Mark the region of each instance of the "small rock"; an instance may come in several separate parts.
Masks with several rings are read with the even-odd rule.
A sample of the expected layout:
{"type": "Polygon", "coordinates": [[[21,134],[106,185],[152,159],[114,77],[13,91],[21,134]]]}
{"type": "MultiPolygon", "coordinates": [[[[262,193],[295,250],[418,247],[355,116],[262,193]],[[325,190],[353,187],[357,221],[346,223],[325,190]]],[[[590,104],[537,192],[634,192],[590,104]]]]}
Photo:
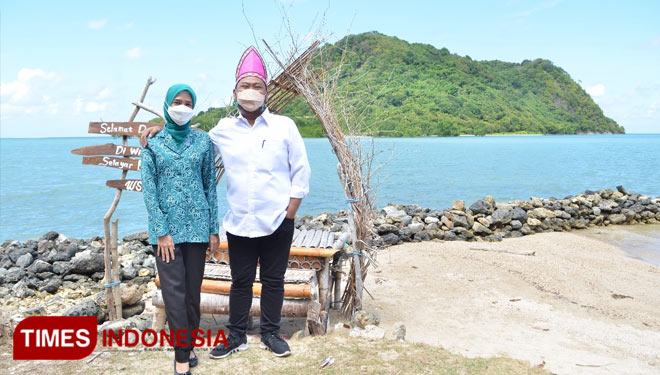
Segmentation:
{"type": "Polygon", "coordinates": [[[367,339],[371,340],[375,340],[382,339],[385,337],[385,330],[382,328],[375,325],[367,325],[361,333],[360,336],[367,339]]]}
{"type": "Polygon", "coordinates": [[[141,314],[144,310],[145,306],[145,302],[143,301],[139,301],[138,303],[134,305],[124,306],[122,308],[122,318],[127,319],[133,316],[141,314]]]}
{"type": "Polygon", "coordinates": [[[411,223],[408,227],[411,231],[413,234],[422,231],[424,228],[424,224],[422,223],[411,223]]]}
{"type": "Polygon", "coordinates": [[[139,302],[144,294],[140,290],[139,286],[135,285],[125,284],[120,284],[120,288],[121,298],[122,305],[133,305],[139,302]]]}
{"type": "Polygon", "coordinates": [[[479,222],[475,222],[472,228],[473,232],[477,234],[487,235],[492,234],[492,231],[490,229],[483,225],[479,222]]]}
{"type": "Polygon", "coordinates": [[[96,272],[103,271],[105,267],[104,259],[103,254],[96,252],[92,252],[92,250],[85,250],[78,253],[71,259],[72,272],[82,274],[92,274],[96,272]]]}
{"type": "Polygon", "coordinates": [[[406,330],[406,329],[405,325],[401,322],[396,322],[393,327],[391,331],[387,331],[386,337],[389,339],[394,340],[405,340],[406,330]]]}
{"type": "Polygon", "coordinates": [[[53,277],[48,280],[45,285],[40,288],[41,291],[45,291],[51,294],[55,294],[62,285],[62,280],[58,277],[53,277]]]}
{"type": "Polygon", "coordinates": [[[54,231],[50,231],[46,233],[41,237],[44,238],[46,240],[52,241],[56,240],[59,236],[60,235],[56,232],[54,231]]]}
{"type": "Polygon", "coordinates": [[[351,327],[356,327],[364,329],[368,325],[378,325],[380,321],[378,316],[372,313],[363,310],[359,310],[355,312],[351,318],[351,327]]]}
{"type": "Polygon", "coordinates": [[[626,216],[623,214],[612,214],[608,216],[608,218],[611,224],[620,224],[625,223],[626,219],[626,216]]]}
{"type": "Polygon", "coordinates": [[[466,212],[466,206],[464,201],[462,200],[458,200],[454,202],[451,209],[454,210],[463,211],[461,212],[466,212]]]}

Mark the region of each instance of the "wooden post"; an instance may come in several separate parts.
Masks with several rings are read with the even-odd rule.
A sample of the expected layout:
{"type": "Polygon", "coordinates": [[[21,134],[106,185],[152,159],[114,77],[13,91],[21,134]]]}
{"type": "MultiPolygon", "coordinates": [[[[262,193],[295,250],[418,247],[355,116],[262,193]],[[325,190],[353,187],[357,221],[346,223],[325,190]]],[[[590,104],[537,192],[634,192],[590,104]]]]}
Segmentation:
{"type": "Polygon", "coordinates": [[[113,287],[113,292],[116,312],[118,319],[122,319],[122,313],[121,290],[119,283],[121,280],[121,276],[119,270],[118,242],[118,218],[112,224],[112,244],[111,248],[112,268],[112,281],[116,286],[113,287]]]}
{"type": "MultiPolygon", "coordinates": [[[[113,268],[112,261],[115,257],[112,256],[111,247],[110,221],[120,199],[122,193],[122,189],[117,189],[114,200],[105,215],[103,220],[104,224],[105,244],[104,254],[105,270],[105,284],[114,286],[106,287],[106,301],[110,320],[122,319],[121,294],[119,285],[113,284],[115,277],[111,275],[113,268]],[[119,301],[118,307],[115,301],[119,301]]],[[[142,92],[139,102],[143,102],[149,87],[156,81],[149,77],[142,92]]],[[[140,108],[136,105],[128,122],[133,122],[140,108]]],[[[122,135],[122,145],[127,146],[128,135],[122,135]]],[[[127,170],[122,170],[121,179],[126,179],[127,170]]]]}

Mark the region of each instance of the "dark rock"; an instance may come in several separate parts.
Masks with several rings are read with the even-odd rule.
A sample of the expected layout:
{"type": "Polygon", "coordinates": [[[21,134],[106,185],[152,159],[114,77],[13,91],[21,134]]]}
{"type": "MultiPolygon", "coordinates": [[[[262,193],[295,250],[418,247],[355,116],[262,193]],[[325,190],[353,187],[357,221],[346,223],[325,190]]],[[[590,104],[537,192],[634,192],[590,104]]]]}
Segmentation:
{"type": "Polygon", "coordinates": [[[80,282],[84,282],[89,281],[89,277],[84,275],[76,274],[69,274],[64,276],[61,278],[65,281],[80,282]]]}
{"type": "Polygon", "coordinates": [[[451,213],[449,218],[453,224],[454,227],[465,227],[467,228],[469,224],[466,216],[453,213],[451,213]]]}
{"type": "Polygon", "coordinates": [[[443,239],[448,241],[452,241],[457,240],[457,238],[456,234],[452,231],[445,231],[444,234],[443,239]]]}
{"type": "Polygon", "coordinates": [[[629,195],[629,193],[622,185],[618,185],[617,187],[616,185],[616,189],[621,193],[625,195],[629,195]]]}
{"type": "Polygon", "coordinates": [[[37,274],[36,273],[37,278],[41,280],[46,280],[51,278],[55,276],[56,275],[52,272],[42,272],[37,274]]]}
{"type": "Polygon", "coordinates": [[[521,222],[526,222],[528,215],[526,211],[519,207],[514,207],[511,213],[512,217],[512,220],[517,220],[521,222]]]}
{"type": "Polygon", "coordinates": [[[426,230],[423,230],[416,233],[415,232],[414,239],[416,241],[429,241],[431,238],[429,234],[426,230]]]}
{"type": "Polygon", "coordinates": [[[62,284],[62,280],[58,277],[54,277],[50,279],[40,288],[41,291],[45,291],[52,294],[56,293],[61,286],[62,284]]]}
{"type": "Polygon", "coordinates": [[[94,300],[88,298],[79,302],[65,311],[62,315],[65,316],[97,316],[97,323],[101,323],[101,316],[99,306],[94,300]]]}
{"type": "Polygon", "coordinates": [[[41,237],[44,238],[46,240],[54,241],[55,240],[59,237],[59,234],[57,232],[53,231],[50,231],[46,233],[41,237]]]}
{"type": "Polygon", "coordinates": [[[13,266],[14,263],[11,260],[8,255],[2,255],[4,256],[0,257],[0,268],[5,269],[7,269],[13,266]]]}
{"type": "Polygon", "coordinates": [[[129,318],[133,316],[141,314],[144,311],[145,307],[145,302],[143,301],[139,301],[138,303],[134,305],[130,305],[122,307],[122,317],[125,319],[129,318]]]}
{"type": "Polygon", "coordinates": [[[53,272],[60,275],[66,275],[70,273],[73,267],[70,262],[61,261],[57,261],[53,263],[53,272]]]}
{"type": "Polygon", "coordinates": [[[493,211],[493,207],[484,199],[482,199],[477,201],[469,207],[470,211],[471,211],[476,214],[481,214],[488,215],[492,213],[493,211]]]}
{"type": "Polygon", "coordinates": [[[513,214],[511,209],[509,208],[498,208],[493,212],[492,216],[492,220],[493,224],[498,225],[503,225],[507,224],[512,220],[513,214]]]}
{"type": "MultiPolygon", "coordinates": [[[[511,227],[516,230],[521,228],[522,227],[522,223],[518,220],[512,220],[510,223],[511,227]]],[[[526,222],[526,219],[525,220],[526,222]]]]}
{"type": "Polygon", "coordinates": [[[26,281],[22,280],[18,282],[11,288],[16,298],[25,298],[30,296],[34,296],[36,293],[30,289],[27,285],[26,281]]]}
{"type": "Polygon", "coordinates": [[[129,280],[134,279],[137,275],[137,271],[132,267],[125,267],[121,269],[122,280],[129,280]]]}
{"type": "Polygon", "coordinates": [[[7,270],[4,276],[4,283],[8,284],[12,284],[17,282],[27,275],[24,269],[19,267],[11,267],[11,268],[7,270]]]}
{"type": "Polygon", "coordinates": [[[10,259],[13,263],[16,263],[19,257],[23,256],[24,254],[31,253],[35,258],[37,254],[32,250],[28,248],[23,247],[21,248],[17,248],[13,250],[10,251],[8,255],[10,259]]]}
{"type": "Polygon", "coordinates": [[[404,227],[399,230],[399,238],[403,241],[407,242],[410,241],[412,235],[412,231],[408,227],[404,227]]]}
{"type": "Polygon", "coordinates": [[[40,259],[38,259],[31,264],[27,269],[28,272],[36,274],[38,273],[47,272],[53,272],[52,265],[40,259]]]}
{"type": "Polygon", "coordinates": [[[32,264],[33,258],[32,254],[31,253],[27,253],[22,255],[16,260],[16,265],[20,267],[25,268],[32,264]]]}
{"type": "Polygon", "coordinates": [[[148,244],[148,231],[143,231],[145,232],[141,232],[130,235],[123,238],[123,242],[127,242],[138,241],[142,242],[144,244],[148,244]]]}
{"type": "Polygon", "coordinates": [[[72,272],[82,274],[92,274],[96,272],[101,271],[105,269],[103,254],[90,250],[86,250],[76,254],[71,260],[72,272]]]}
{"type": "Polygon", "coordinates": [[[399,238],[396,234],[392,233],[388,233],[382,236],[381,237],[381,238],[385,244],[394,245],[398,243],[399,242],[399,238]]]}
{"type": "Polygon", "coordinates": [[[392,233],[398,233],[399,229],[397,226],[390,224],[385,223],[378,226],[377,231],[379,234],[392,233]]]}
{"type": "Polygon", "coordinates": [[[90,276],[91,279],[95,281],[99,281],[105,278],[105,274],[103,271],[99,271],[94,273],[90,276]]]}

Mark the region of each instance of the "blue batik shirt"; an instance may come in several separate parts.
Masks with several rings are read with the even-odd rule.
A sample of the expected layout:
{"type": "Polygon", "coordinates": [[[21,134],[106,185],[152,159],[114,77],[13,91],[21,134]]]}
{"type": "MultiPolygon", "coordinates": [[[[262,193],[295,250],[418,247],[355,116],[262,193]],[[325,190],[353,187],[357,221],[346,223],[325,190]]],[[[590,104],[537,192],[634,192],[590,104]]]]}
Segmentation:
{"type": "Polygon", "coordinates": [[[178,145],[167,131],[161,131],[148,141],[147,146],[142,149],[141,160],[142,187],[145,205],[148,213],[148,231],[150,244],[157,244],[157,237],[170,234],[175,244],[186,242],[208,243],[210,234],[217,234],[219,229],[214,160],[214,148],[207,133],[194,130],[178,145]]]}

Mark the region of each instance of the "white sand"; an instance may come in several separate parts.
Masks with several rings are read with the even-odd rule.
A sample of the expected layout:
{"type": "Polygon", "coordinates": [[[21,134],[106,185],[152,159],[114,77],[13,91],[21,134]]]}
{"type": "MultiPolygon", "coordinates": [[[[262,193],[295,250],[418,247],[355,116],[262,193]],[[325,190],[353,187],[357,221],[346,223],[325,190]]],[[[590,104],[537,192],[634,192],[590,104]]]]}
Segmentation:
{"type": "Polygon", "coordinates": [[[619,247],[597,239],[593,230],[568,233],[546,233],[494,243],[460,242],[429,242],[404,244],[383,250],[378,256],[380,272],[370,271],[365,285],[375,300],[364,294],[364,308],[381,315],[381,326],[387,329],[395,322],[403,321],[407,328],[407,340],[439,345],[453,352],[469,356],[506,356],[527,361],[534,365],[545,363],[545,369],[558,374],[660,374],[660,268],[626,256],[619,247]],[[469,250],[472,247],[536,252],[534,256],[469,250]],[[633,298],[613,298],[614,294],[633,298]]]}

